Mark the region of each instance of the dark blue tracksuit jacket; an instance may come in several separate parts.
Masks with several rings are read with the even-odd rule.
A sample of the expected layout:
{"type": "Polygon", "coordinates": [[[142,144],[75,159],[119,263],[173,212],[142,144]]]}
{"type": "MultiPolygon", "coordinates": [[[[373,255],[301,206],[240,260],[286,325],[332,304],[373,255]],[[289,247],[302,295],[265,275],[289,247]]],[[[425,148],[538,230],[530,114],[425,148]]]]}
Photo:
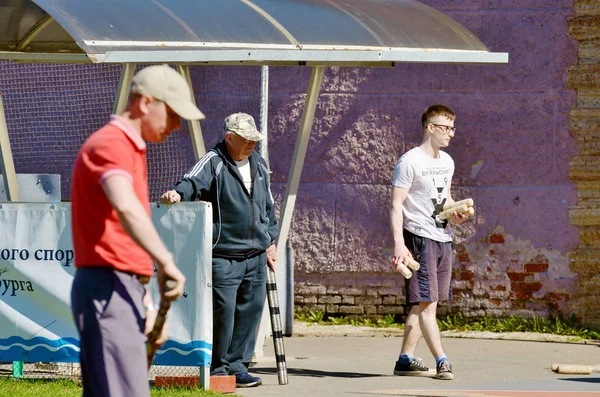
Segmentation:
{"type": "Polygon", "coordinates": [[[211,202],[213,206],[213,254],[233,255],[266,250],[277,238],[279,229],[275,216],[275,208],[270,186],[268,170],[265,162],[259,154],[253,151],[249,159],[252,177],[252,194],[248,192],[236,165],[227,153],[224,140],[202,157],[172,189],[179,193],[183,201],[201,200],[211,202]]]}

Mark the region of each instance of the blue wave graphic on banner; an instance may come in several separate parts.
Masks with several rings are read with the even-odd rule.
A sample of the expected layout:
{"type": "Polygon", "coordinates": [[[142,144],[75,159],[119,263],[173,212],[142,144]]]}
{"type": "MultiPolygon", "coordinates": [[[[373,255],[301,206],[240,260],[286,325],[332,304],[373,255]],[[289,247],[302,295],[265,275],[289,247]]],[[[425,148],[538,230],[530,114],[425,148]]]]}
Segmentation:
{"type": "Polygon", "coordinates": [[[198,366],[210,366],[212,353],[212,344],[202,341],[194,341],[184,344],[169,340],[157,351],[153,364],[158,365],[198,366]]]}
{"type": "MultiPolygon", "coordinates": [[[[47,362],[79,362],[79,353],[80,347],[79,340],[72,338],[63,338],[56,340],[52,340],[42,337],[37,337],[25,340],[21,337],[14,336],[6,339],[0,339],[0,361],[47,362]]],[[[169,339],[157,352],[153,364],[158,365],[189,366],[210,366],[212,353],[212,345],[203,341],[194,341],[184,344],[169,339]]]]}
{"type": "Polygon", "coordinates": [[[42,337],[37,337],[27,340],[17,336],[13,336],[6,339],[0,339],[0,361],[48,362],[79,362],[79,340],[72,338],[63,338],[56,340],[52,340],[42,337]]]}

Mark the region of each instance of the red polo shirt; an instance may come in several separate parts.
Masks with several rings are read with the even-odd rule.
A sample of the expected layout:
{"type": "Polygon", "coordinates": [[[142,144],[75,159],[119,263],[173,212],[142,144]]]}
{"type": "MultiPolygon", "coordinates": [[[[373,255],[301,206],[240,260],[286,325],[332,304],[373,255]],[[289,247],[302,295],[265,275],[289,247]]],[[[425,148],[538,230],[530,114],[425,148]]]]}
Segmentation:
{"type": "Polygon", "coordinates": [[[122,117],[112,115],[110,123],[94,133],[84,142],[75,161],[71,184],[72,216],[72,230],[76,267],[107,266],[126,272],[149,276],[153,275],[153,266],[151,258],[124,230],[102,187],[103,181],[115,175],[125,176],[131,181],[136,195],[150,216],[150,209],[147,178],[146,145],[138,132],[122,117]]]}

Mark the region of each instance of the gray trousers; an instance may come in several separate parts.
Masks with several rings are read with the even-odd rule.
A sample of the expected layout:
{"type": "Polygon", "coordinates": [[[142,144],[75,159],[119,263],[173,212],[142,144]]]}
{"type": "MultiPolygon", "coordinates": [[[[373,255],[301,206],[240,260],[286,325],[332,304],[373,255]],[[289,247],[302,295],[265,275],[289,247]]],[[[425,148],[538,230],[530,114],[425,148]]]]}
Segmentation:
{"type": "Polygon", "coordinates": [[[233,375],[247,371],[249,365],[252,359],[258,326],[262,315],[266,294],[266,269],[267,263],[266,252],[250,259],[234,260],[213,257],[212,266],[213,296],[213,349],[211,369],[211,375],[233,375]]]}
{"type": "Polygon", "coordinates": [[[90,267],[77,269],[71,292],[71,304],[73,316],[80,336],[80,358],[83,380],[83,397],[150,397],[147,368],[146,339],[144,333],[145,315],[142,300],[146,290],[136,276],[107,268],[97,268],[90,267]]]}

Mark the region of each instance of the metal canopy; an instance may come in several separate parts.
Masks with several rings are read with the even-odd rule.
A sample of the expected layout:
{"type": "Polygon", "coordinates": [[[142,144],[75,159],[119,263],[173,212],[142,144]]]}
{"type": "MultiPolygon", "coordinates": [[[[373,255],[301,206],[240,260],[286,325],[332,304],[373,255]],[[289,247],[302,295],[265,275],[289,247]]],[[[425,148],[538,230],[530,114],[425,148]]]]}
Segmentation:
{"type": "Polygon", "coordinates": [[[168,63],[251,64],[297,64],[389,66],[396,62],[506,63],[508,58],[507,53],[493,53],[473,34],[451,18],[432,8],[413,0],[104,0],[0,0],[0,26],[7,26],[0,34],[0,58],[33,62],[40,61],[114,63],[168,63]]]}

